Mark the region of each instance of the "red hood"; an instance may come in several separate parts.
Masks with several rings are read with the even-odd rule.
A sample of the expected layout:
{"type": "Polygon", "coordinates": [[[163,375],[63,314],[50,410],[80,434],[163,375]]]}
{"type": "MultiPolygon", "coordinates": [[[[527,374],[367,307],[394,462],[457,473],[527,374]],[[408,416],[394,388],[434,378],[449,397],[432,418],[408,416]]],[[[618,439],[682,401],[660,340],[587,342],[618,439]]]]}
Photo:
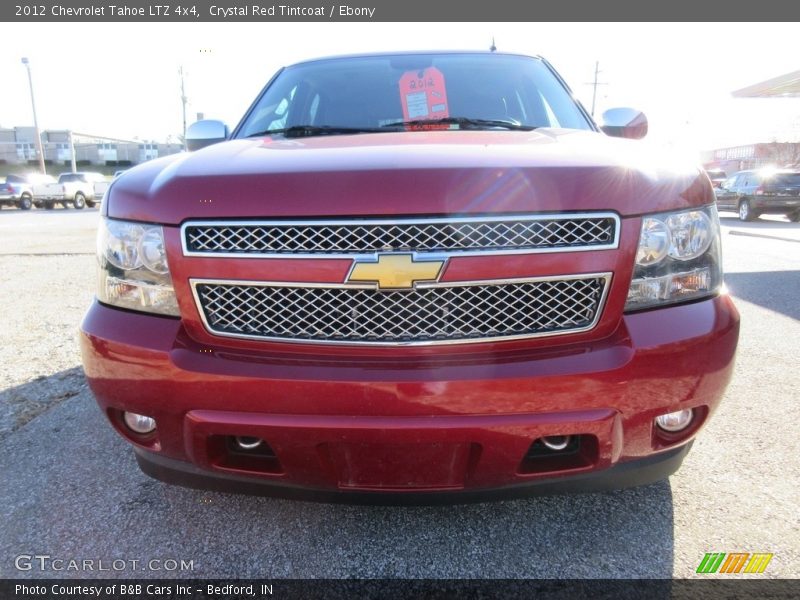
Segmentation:
{"type": "Polygon", "coordinates": [[[545,129],[530,132],[488,131],[443,131],[327,136],[293,139],[267,137],[232,141],[146,163],[126,173],[113,184],[107,209],[112,217],[176,224],[188,218],[341,216],[551,212],[604,209],[615,210],[625,216],[714,202],[711,185],[696,165],[677,163],[652,152],[645,143],[610,138],[600,133],[545,129]]]}

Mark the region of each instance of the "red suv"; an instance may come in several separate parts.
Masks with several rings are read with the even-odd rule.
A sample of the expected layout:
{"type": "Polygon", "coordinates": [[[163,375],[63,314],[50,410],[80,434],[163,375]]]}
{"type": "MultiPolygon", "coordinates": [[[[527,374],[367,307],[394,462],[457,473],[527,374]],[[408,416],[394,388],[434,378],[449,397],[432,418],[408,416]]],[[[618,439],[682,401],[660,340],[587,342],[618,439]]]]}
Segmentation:
{"type": "Polygon", "coordinates": [[[149,161],[113,181],[101,209],[98,296],[82,324],[81,347],[89,385],[113,427],[132,444],[144,472],[176,484],[329,500],[456,501],[541,492],[601,489],[649,483],[678,469],[693,439],[715,410],[731,375],[740,322],[736,310],[721,290],[720,239],[712,186],[697,165],[663,164],[639,142],[609,137],[642,137],[648,126],[643,115],[628,108],[607,111],[602,129],[594,123],[550,65],[540,58],[498,53],[415,53],[331,58],[288,66],[275,75],[231,134],[220,122],[197,122],[189,131],[190,153],[149,161]]]}

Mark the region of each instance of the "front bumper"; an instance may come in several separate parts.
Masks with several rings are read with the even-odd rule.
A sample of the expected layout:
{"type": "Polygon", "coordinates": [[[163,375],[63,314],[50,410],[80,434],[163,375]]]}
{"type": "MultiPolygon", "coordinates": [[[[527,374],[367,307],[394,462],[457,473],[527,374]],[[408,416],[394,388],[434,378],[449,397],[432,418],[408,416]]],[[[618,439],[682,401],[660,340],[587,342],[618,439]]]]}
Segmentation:
{"type": "Polygon", "coordinates": [[[620,463],[606,469],[587,472],[566,477],[544,478],[496,488],[449,491],[407,491],[401,494],[389,494],[372,491],[347,491],[306,487],[290,484],[254,480],[249,477],[225,473],[213,474],[190,463],[176,460],[135,448],[136,459],[142,471],[153,478],[169,483],[199,489],[276,497],[289,499],[322,502],[343,502],[361,504],[416,505],[463,503],[508,500],[537,495],[598,492],[650,484],[665,479],[678,470],[692,445],[691,441],[675,448],[644,458],[620,463]]]}
{"type": "Polygon", "coordinates": [[[307,354],[267,355],[249,350],[199,345],[185,332],[180,321],[118,310],[94,303],[82,325],[81,343],[87,377],[99,404],[120,433],[135,445],[140,465],[148,474],[178,484],[294,496],[302,492],[318,499],[359,500],[392,493],[392,497],[482,499],[491,491],[514,494],[632,486],[665,477],[678,468],[692,438],[717,407],[731,374],[738,335],[738,315],[727,295],[710,300],[624,316],[614,334],[596,342],[533,348],[525,352],[458,355],[405,356],[400,348],[397,357],[337,357],[307,354]],[[653,427],[654,416],[685,408],[695,408],[695,421],[680,435],[664,436],[653,427]],[[581,441],[579,449],[555,460],[535,453],[535,439],[567,434],[581,441]],[[232,436],[262,437],[272,451],[268,456],[242,457],[229,449],[232,436]],[[121,410],[153,416],[158,425],[155,435],[137,437],[122,424],[121,410]]]}

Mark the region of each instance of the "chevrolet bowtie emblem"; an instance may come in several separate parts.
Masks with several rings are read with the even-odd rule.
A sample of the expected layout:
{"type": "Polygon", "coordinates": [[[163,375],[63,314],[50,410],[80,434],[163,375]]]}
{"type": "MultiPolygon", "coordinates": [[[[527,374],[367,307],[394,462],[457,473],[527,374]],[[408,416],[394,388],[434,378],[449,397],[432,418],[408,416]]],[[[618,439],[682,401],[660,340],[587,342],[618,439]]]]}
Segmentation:
{"type": "Polygon", "coordinates": [[[438,260],[414,261],[412,254],[380,254],[376,262],[368,262],[361,260],[356,260],[346,282],[368,282],[377,283],[378,289],[409,289],[418,281],[436,281],[440,275],[446,260],[438,260]]]}

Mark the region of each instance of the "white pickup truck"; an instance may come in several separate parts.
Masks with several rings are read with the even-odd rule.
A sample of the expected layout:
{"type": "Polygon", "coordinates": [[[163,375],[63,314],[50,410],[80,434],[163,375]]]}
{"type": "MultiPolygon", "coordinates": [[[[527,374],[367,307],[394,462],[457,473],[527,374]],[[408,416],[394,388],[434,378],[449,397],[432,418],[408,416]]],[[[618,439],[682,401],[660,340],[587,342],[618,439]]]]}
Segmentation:
{"type": "Polygon", "coordinates": [[[44,183],[33,185],[32,190],[35,206],[53,209],[56,203],[60,203],[66,208],[71,205],[78,209],[82,209],[86,206],[93,207],[100,202],[109,184],[105,176],[100,173],[90,172],[69,172],[60,174],[56,183],[44,183]]]}

